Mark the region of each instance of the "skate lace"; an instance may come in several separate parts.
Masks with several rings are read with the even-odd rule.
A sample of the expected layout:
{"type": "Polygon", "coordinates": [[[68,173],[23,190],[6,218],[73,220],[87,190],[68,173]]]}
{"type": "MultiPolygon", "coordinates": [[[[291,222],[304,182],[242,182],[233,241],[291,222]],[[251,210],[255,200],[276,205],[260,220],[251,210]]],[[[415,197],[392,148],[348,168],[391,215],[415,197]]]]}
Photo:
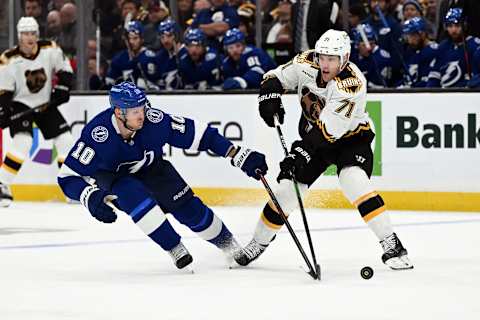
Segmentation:
{"type": "Polygon", "coordinates": [[[253,241],[247,245],[244,249],[245,254],[250,258],[248,259],[252,259],[254,258],[263,252],[264,248],[259,244],[257,242],[253,242],[253,241]]]}
{"type": "Polygon", "coordinates": [[[395,249],[397,245],[397,238],[394,233],[392,235],[385,238],[381,243],[382,247],[385,253],[386,252],[390,251],[395,250],[395,249]]]}

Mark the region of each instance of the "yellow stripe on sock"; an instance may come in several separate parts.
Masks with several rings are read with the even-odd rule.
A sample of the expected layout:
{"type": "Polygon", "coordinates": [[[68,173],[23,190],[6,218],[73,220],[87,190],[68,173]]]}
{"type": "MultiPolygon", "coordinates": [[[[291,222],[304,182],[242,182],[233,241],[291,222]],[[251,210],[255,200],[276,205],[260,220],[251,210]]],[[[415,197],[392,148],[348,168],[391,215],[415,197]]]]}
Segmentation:
{"type": "Polygon", "coordinates": [[[387,209],[385,208],[387,207],[383,206],[379,208],[378,208],[370,213],[363,217],[364,221],[368,223],[370,221],[374,218],[382,213],[387,209]]]}
{"type": "Polygon", "coordinates": [[[16,170],[13,168],[12,168],[4,163],[3,163],[1,167],[7,171],[8,172],[15,175],[18,173],[18,170],[16,170]]]}
{"type": "Polygon", "coordinates": [[[369,193],[364,195],[360,197],[356,200],[353,203],[354,206],[357,207],[362,203],[369,199],[374,197],[378,195],[376,192],[371,192],[369,193]]]}
{"type": "Polygon", "coordinates": [[[15,156],[10,153],[7,152],[6,157],[7,158],[8,158],[13,161],[21,165],[23,164],[24,160],[21,159],[15,156]]]}
{"type": "Polygon", "coordinates": [[[261,219],[265,225],[266,225],[270,228],[275,229],[273,230],[278,230],[282,227],[271,222],[265,217],[263,212],[262,211],[261,218],[261,219]]]}

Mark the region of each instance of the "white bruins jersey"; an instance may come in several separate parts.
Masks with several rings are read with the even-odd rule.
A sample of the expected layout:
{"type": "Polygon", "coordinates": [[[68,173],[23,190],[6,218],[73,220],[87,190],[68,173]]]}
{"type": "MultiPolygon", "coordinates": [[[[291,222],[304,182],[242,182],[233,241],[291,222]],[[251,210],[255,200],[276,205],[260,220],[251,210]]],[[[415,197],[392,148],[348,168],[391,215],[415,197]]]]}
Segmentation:
{"type": "Polygon", "coordinates": [[[272,70],[265,74],[264,78],[275,76],[282,84],[284,89],[297,90],[304,117],[308,120],[309,124],[305,130],[309,131],[313,125],[317,125],[328,142],[333,143],[340,139],[352,136],[364,130],[370,130],[370,119],[366,109],[366,95],[367,81],[358,67],[349,61],[345,68],[333,79],[327,83],[322,80],[320,68],[313,60],[314,50],[309,50],[295,56],[291,61],[272,70]]]}
{"type": "Polygon", "coordinates": [[[49,102],[52,89],[52,78],[58,71],[73,72],[70,64],[64,55],[60,47],[53,41],[44,41],[42,40],[37,42],[38,46],[37,53],[31,57],[25,57],[20,51],[18,46],[5,51],[0,58],[0,91],[10,91],[14,93],[13,97],[13,101],[20,102],[32,108],[36,107],[49,102]]]}

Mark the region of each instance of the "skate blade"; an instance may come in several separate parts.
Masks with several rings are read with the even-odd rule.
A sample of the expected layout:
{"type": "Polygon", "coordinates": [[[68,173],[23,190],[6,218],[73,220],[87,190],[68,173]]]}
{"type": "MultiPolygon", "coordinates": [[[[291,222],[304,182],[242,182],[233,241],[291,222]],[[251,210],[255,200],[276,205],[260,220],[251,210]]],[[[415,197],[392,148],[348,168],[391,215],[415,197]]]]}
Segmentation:
{"type": "Polygon", "coordinates": [[[409,261],[408,257],[404,256],[400,257],[391,258],[384,263],[393,270],[409,270],[414,268],[413,264],[409,261]]]}

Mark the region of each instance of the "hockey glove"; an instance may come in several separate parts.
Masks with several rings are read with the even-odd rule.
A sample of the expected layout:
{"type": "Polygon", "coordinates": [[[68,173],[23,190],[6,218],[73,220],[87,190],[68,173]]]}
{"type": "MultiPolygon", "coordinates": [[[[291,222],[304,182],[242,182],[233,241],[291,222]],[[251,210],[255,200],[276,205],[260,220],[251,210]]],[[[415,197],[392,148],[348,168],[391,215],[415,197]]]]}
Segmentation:
{"type": "Polygon", "coordinates": [[[69,101],[70,94],[69,89],[67,86],[57,85],[53,90],[50,97],[49,107],[56,107],[69,101]]]}
{"type": "Polygon", "coordinates": [[[281,95],[284,90],[280,82],[277,78],[273,77],[274,78],[268,78],[262,82],[258,99],[259,107],[259,111],[261,116],[268,126],[273,127],[275,126],[274,119],[275,114],[278,118],[280,123],[283,124],[284,120],[285,111],[283,107],[281,99],[281,95]]]}
{"type": "Polygon", "coordinates": [[[85,189],[82,193],[80,198],[80,202],[89,210],[90,214],[98,220],[105,223],[111,223],[116,221],[117,216],[112,208],[105,203],[115,198],[112,195],[96,187],[90,186],[85,189]]]}
{"type": "Polygon", "coordinates": [[[277,183],[284,179],[290,180],[295,177],[296,178],[301,171],[307,166],[311,159],[311,151],[309,151],[302,140],[293,142],[290,153],[285,159],[280,162],[280,172],[277,178],[277,183]]]}
{"type": "Polygon", "coordinates": [[[0,128],[3,129],[7,128],[11,123],[11,122],[10,118],[11,114],[10,108],[5,108],[1,106],[0,107],[0,128]]]}
{"type": "Polygon", "coordinates": [[[257,173],[257,170],[261,175],[265,175],[268,169],[265,159],[264,155],[260,153],[247,148],[237,147],[236,151],[232,158],[231,163],[233,166],[238,167],[243,171],[250,177],[254,178],[259,181],[260,177],[257,173]]]}

